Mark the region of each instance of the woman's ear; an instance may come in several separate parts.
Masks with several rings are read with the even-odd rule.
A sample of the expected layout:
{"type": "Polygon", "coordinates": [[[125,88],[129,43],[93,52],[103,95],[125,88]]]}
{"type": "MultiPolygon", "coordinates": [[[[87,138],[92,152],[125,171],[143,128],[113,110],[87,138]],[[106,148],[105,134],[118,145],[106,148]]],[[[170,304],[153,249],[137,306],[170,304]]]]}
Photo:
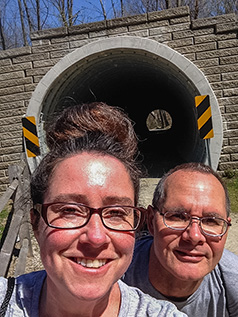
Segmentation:
{"type": "Polygon", "coordinates": [[[147,224],[149,231],[152,234],[150,235],[154,235],[154,220],[155,212],[156,212],[152,206],[150,204],[147,209],[147,224]]]}
{"type": "Polygon", "coordinates": [[[32,225],[34,227],[35,220],[36,216],[35,212],[36,214],[36,212],[34,208],[31,208],[30,213],[31,226],[32,225]]]}
{"type": "Polygon", "coordinates": [[[31,207],[30,213],[30,217],[31,223],[34,233],[37,231],[39,222],[40,216],[36,209],[32,208],[31,207]]]}

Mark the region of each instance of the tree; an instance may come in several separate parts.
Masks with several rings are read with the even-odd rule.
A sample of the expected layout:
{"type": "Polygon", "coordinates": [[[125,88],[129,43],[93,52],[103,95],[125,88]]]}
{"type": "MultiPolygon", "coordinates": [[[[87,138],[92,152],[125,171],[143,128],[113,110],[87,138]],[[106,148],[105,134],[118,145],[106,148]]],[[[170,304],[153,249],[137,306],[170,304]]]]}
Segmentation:
{"type": "Polygon", "coordinates": [[[11,7],[8,0],[1,0],[0,17],[0,49],[4,50],[16,47],[22,46],[24,45],[22,36],[18,36],[22,34],[22,32],[21,27],[19,21],[18,7],[15,7],[18,5],[17,1],[14,5],[14,7],[11,7]],[[9,13],[10,10],[10,15],[9,13]]]}
{"type": "Polygon", "coordinates": [[[28,45],[27,44],[27,40],[26,35],[25,25],[23,11],[21,0],[18,0],[19,13],[20,15],[21,24],[23,39],[24,46],[28,45]]]}
{"type": "Polygon", "coordinates": [[[191,14],[192,19],[202,18],[206,17],[213,16],[235,12],[237,12],[238,7],[237,0],[178,0],[124,0],[124,5],[127,15],[134,14],[141,14],[153,11],[167,9],[182,6],[189,6],[191,14]]]}
{"type": "Polygon", "coordinates": [[[124,5],[123,0],[120,0],[121,16],[124,16],[124,5]]]}
{"type": "Polygon", "coordinates": [[[52,4],[55,8],[56,10],[55,14],[57,18],[60,22],[61,26],[69,27],[74,25],[77,20],[78,16],[79,16],[80,10],[74,12],[74,5],[73,0],[50,0],[48,4],[52,4]]]}
{"type": "Polygon", "coordinates": [[[213,10],[212,14],[213,16],[225,14],[232,13],[232,12],[237,13],[238,11],[238,4],[237,0],[226,0],[220,1],[212,0],[211,3],[212,8],[213,6],[213,10]]]}
{"type": "Polygon", "coordinates": [[[1,14],[0,17],[0,32],[1,46],[4,51],[6,48],[5,37],[2,23],[1,14]]]}
{"type": "Polygon", "coordinates": [[[107,20],[107,16],[105,8],[102,0],[98,0],[100,1],[100,4],[102,9],[104,20],[107,20]]]}
{"type": "Polygon", "coordinates": [[[0,36],[1,46],[4,51],[7,47],[6,46],[5,34],[4,25],[4,20],[6,8],[6,4],[3,2],[1,3],[0,14],[0,36]]]}
{"type": "Polygon", "coordinates": [[[237,13],[238,9],[238,0],[76,0],[78,1],[70,0],[1,0],[0,17],[0,49],[5,49],[22,46],[30,44],[30,33],[36,31],[47,28],[59,27],[63,26],[68,27],[78,24],[132,15],[135,14],[140,14],[182,6],[189,6],[192,19],[214,16],[233,12],[237,13]]]}

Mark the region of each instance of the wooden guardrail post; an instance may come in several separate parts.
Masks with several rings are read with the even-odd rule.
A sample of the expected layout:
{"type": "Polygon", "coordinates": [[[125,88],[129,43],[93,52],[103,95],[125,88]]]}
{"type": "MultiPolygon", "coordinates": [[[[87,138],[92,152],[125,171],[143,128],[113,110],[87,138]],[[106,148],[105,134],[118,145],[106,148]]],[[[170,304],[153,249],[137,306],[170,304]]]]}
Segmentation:
{"type": "Polygon", "coordinates": [[[8,202],[11,198],[17,188],[18,184],[18,179],[14,179],[11,183],[10,185],[5,192],[0,198],[0,214],[4,208],[7,204],[8,202]]]}
{"type": "Polygon", "coordinates": [[[23,176],[24,192],[23,194],[24,198],[24,213],[20,227],[19,233],[20,243],[20,251],[17,263],[15,269],[15,277],[18,277],[17,276],[25,273],[25,271],[27,255],[32,256],[33,256],[33,254],[30,233],[30,215],[31,203],[29,189],[28,191],[30,184],[30,176],[29,169],[26,167],[23,172],[23,176]]]}
{"type": "Polygon", "coordinates": [[[20,165],[14,166],[9,167],[9,176],[10,180],[12,180],[11,184],[3,196],[0,200],[0,206],[4,207],[11,197],[13,201],[12,213],[12,217],[7,235],[2,245],[0,252],[0,276],[7,276],[8,271],[10,264],[13,250],[15,246],[16,240],[19,234],[21,246],[20,254],[16,268],[15,275],[24,273],[25,267],[26,258],[29,247],[31,256],[32,254],[31,241],[30,237],[29,228],[29,212],[30,208],[29,185],[30,174],[29,173],[28,166],[26,166],[25,161],[22,161],[20,165]]]}

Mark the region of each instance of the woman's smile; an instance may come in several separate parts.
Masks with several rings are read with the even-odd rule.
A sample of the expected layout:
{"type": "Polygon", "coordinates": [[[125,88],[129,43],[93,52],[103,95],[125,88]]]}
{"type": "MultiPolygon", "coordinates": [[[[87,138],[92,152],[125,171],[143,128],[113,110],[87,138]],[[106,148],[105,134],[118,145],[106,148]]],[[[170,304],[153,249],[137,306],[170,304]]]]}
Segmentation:
{"type": "Polygon", "coordinates": [[[107,263],[107,260],[105,259],[93,259],[95,260],[91,259],[78,258],[74,259],[76,263],[77,263],[83,266],[83,267],[92,268],[99,268],[103,266],[107,263]]]}

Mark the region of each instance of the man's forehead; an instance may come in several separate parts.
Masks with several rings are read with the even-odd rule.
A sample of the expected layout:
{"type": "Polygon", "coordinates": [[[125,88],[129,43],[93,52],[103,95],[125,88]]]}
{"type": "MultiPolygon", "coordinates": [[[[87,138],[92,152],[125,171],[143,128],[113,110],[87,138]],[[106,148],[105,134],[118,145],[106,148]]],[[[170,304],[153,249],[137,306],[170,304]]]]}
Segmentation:
{"type": "Polygon", "coordinates": [[[191,179],[195,180],[198,183],[206,182],[208,178],[209,180],[210,178],[210,182],[217,184],[220,184],[219,180],[212,174],[206,173],[205,173],[198,171],[189,170],[183,169],[185,170],[180,170],[176,171],[172,174],[168,176],[166,183],[167,187],[174,184],[178,182],[181,183],[186,179],[186,180],[191,179]]]}
{"type": "Polygon", "coordinates": [[[174,201],[188,201],[201,204],[214,204],[223,208],[223,204],[225,207],[225,192],[223,186],[215,176],[211,174],[203,173],[195,171],[189,171],[179,170],[169,176],[165,185],[165,201],[166,203],[174,201]]]}
{"type": "Polygon", "coordinates": [[[225,191],[222,184],[220,182],[213,174],[204,173],[197,171],[183,170],[179,170],[170,175],[165,183],[165,197],[170,194],[174,192],[184,194],[184,191],[194,193],[198,193],[211,194],[216,192],[216,196],[221,195],[225,197],[225,191]]]}

